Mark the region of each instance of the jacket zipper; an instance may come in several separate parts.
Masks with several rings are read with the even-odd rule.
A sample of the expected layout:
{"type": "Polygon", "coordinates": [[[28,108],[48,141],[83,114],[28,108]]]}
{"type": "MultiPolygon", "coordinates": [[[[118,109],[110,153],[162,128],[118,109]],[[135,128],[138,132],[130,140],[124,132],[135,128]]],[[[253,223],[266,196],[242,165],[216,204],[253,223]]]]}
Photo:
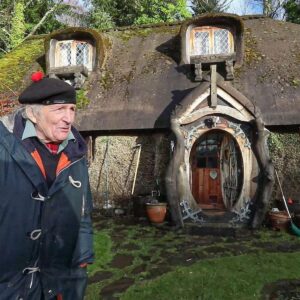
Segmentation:
{"type": "Polygon", "coordinates": [[[85,157],[81,157],[81,158],[71,163],[67,166],[61,169],[56,176],[57,178],[61,173],[62,172],[71,166],[83,159],[85,157]]]}

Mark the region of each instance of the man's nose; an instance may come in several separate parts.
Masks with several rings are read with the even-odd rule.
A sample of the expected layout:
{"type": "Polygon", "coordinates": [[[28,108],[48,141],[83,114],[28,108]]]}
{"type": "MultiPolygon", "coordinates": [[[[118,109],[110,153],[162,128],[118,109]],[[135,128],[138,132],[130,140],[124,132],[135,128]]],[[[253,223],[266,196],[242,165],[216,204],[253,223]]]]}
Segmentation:
{"type": "Polygon", "coordinates": [[[74,112],[72,111],[66,111],[63,118],[64,121],[69,124],[72,123],[73,123],[74,117],[74,112]]]}

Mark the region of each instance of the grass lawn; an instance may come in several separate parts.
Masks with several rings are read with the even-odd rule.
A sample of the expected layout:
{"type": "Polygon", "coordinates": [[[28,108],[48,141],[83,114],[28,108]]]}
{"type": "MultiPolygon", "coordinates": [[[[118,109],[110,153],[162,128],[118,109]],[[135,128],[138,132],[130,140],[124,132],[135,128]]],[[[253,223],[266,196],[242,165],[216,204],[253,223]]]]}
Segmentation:
{"type": "Polygon", "coordinates": [[[207,299],[216,300],[248,300],[262,299],[262,290],[265,285],[282,279],[300,279],[300,238],[284,232],[275,232],[265,229],[249,235],[236,238],[192,236],[180,231],[163,231],[152,226],[128,225],[117,225],[111,221],[101,222],[95,230],[95,242],[96,262],[88,268],[91,281],[87,289],[85,300],[96,300],[113,298],[127,300],[162,300],[166,299],[201,300],[207,299]],[[115,258],[122,255],[131,257],[130,263],[119,268],[113,262],[115,258]],[[117,290],[118,282],[128,281],[132,282],[123,290],[117,290]],[[103,292],[109,290],[113,292],[108,296],[103,292]],[[105,279],[103,274],[109,274],[105,279]]]}
{"type": "Polygon", "coordinates": [[[174,271],[166,274],[155,280],[149,282],[145,282],[132,287],[120,298],[124,300],[143,299],[161,299],[185,299],[190,300],[194,299],[203,300],[239,300],[248,300],[261,299],[261,291],[264,285],[275,281],[279,279],[300,279],[300,257],[299,253],[289,253],[285,254],[279,253],[259,253],[257,254],[245,255],[213,259],[196,263],[189,267],[184,267],[178,268],[174,271]]]}

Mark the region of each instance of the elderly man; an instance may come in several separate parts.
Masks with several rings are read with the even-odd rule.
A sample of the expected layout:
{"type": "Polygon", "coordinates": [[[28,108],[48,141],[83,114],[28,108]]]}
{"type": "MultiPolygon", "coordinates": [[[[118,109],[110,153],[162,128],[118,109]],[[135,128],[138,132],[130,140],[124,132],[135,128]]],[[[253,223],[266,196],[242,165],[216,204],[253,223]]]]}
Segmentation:
{"type": "Polygon", "coordinates": [[[90,215],[92,208],[92,202],[89,184],[86,157],[86,145],[82,137],[72,126],[75,115],[76,94],[73,87],[61,80],[42,77],[42,73],[36,73],[32,78],[34,82],[20,95],[19,102],[25,105],[12,115],[2,118],[0,125],[0,251],[0,300],[27,299],[33,300],[48,299],[72,300],[83,299],[86,283],[86,265],[93,262],[92,237],[92,229],[90,215]]]}

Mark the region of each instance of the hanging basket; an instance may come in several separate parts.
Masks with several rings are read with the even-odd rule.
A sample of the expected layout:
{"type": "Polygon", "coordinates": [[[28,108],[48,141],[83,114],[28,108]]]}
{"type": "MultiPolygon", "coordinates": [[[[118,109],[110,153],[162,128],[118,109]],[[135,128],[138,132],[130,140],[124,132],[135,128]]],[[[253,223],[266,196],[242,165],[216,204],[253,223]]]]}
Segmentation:
{"type": "Polygon", "coordinates": [[[271,224],[273,228],[277,230],[281,230],[288,231],[290,220],[288,213],[285,211],[272,211],[270,212],[269,213],[269,219],[271,224]]]}
{"type": "Polygon", "coordinates": [[[146,203],[146,210],[149,221],[154,224],[162,224],[165,220],[167,209],[167,203],[146,203]]]}

